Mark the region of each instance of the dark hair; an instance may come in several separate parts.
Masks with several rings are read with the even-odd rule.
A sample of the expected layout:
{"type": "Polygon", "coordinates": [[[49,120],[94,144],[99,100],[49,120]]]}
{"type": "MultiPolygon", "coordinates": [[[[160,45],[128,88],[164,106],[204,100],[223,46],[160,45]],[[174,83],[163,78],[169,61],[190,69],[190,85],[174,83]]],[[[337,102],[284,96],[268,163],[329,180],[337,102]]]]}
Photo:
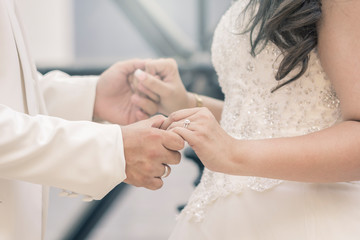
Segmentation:
{"type": "Polygon", "coordinates": [[[251,0],[244,11],[251,11],[251,18],[246,30],[248,32],[250,32],[251,54],[254,56],[262,50],[266,46],[269,41],[273,42],[282,52],[283,58],[275,77],[278,81],[286,77],[295,67],[300,66],[299,72],[293,77],[287,81],[277,86],[273,91],[297,79],[304,74],[308,66],[310,52],[317,46],[318,35],[317,32],[317,24],[321,16],[321,0],[251,0]]]}

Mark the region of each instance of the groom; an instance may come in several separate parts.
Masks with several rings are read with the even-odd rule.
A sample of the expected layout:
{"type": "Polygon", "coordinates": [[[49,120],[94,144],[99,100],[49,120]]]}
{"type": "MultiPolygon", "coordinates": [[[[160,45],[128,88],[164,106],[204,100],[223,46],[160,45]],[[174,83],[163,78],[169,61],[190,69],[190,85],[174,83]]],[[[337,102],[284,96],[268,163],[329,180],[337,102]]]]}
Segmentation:
{"type": "Polygon", "coordinates": [[[57,71],[40,76],[35,68],[23,31],[23,27],[18,17],[19,12],[13,0],[0,0],[0,160],[0,239],[9,240],[38,240],[44,238],[48,198],[48,185],[64,189],[66,193],[83,195],[87,200],[100,199],[122,181],[151,189],[158,189],[163,185],[162,177],[166,177],[170,171],[168,164],[177,164],[181,160],[179,151],[184,145],[183,139],[175,134],[158,129],[164,120],[163,116],[156,116],[142,121],[153,113],[154,106],[145,98],[133,95],[127,77],[138,68],[144,69],[144,61],[134,60],[117,63],[111,67],[99,77],[72,77],[57,71]],[[93,123],[94,119],[100,122],[108,122],[108,124],[93,123]],[[133,124],[129,124],[139,120],[143,120],[133,124]]]}

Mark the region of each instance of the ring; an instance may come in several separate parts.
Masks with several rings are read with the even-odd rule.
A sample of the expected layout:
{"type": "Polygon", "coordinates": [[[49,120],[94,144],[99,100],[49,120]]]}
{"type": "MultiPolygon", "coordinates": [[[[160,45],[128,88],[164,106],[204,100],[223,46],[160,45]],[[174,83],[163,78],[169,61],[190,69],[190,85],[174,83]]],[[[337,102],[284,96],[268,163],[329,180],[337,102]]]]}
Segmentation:
{"type": "Polygon", "coordinates": [[[165,178],[169,176],[170,172],[170,167],[166,164],[164,164],[165,170],[164,168],[164,173],[161,177],[161,178],[165,178]]]}
{"type": "Polygon", "coordinates": [[[184,128],[188,128],[188,127],[191,122],[189,119],[185,119],[183,125],[184,128]]]}

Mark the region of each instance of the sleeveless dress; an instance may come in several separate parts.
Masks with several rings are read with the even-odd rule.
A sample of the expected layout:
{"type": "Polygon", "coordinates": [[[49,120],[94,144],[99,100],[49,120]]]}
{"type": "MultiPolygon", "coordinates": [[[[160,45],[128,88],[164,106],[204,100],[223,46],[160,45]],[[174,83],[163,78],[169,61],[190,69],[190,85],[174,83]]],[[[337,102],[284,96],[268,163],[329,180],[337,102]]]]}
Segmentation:
{"type": "MultiPolygon", "coordinates": [[[[254,177],[235,176],[215,172],[205,169],[201,181],[192,194],[187,205],[178,217],[178,221],[170,237],[171,240],[311,240],[360,239],[360,184],[356,182],[329,183],[325,184],[296,182],[254,177]]],[[[312,52],[307,72],[299,79],[271,93],[271,91],[278,83],[274,78],[281,59],[281,52],[275,45],[269,44],[255,57],[250,56],[250,42],[248,34],[240,34],[246,23],[247,16],[241,13],[249,1],[239,0],[234,3],[222,18],[215,32],[212,48],[212,60],[219,77],[219,82],[225,95],[221,124],[228,134],[237,139],[259,139],[298,136],[328,128],[341,120],[340,103],[332,86],[321,66],[316,50],[312,52]]]]}

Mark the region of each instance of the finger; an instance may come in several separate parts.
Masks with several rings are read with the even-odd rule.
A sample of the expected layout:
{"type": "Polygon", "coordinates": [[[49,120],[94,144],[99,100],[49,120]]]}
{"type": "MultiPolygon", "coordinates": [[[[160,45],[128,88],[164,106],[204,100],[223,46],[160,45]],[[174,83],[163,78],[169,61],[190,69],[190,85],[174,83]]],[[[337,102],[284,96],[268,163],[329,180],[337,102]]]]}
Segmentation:
{"type": "Polygon", "coordinates": [[[160,128],[160,127],[166,118],[167,117],[165,117],[162,115],[156,115],[152,117],[149,120],[151,124],[150,125],[151,127],[156,128],[160,128]]]}
{"type": "Polygon", "coordinates": [[[132,103],[136,105],[136,106],[140,108],[146,113],[151,116],[157,113],[158,111],[158,106],[156,103],[149,99],[145,97],[141,96],[137,94],[133,94],[131,98],[132,103]]]}
{"type": "Polygon", "coordinates": [[[171,171],[171,167],[167,164],[158,164],[162,166],[160,167],[159,168],[159,169],[156,174],[155,177],[158,178],[165,178],[170,175],[171,171]]]}
{"type": "MultiPolygon", "coordinates": [[[[157,60],[150,60],[152,61],[147,61],[145,65],[145,72],[149,73],[151,75],[155,76],[157,75],[155,65],[153,62],[157,62],[157,60]]],[[[160,80],[160,77],[159,78],[160,80]]]]}
{"type": "Polygon", "coordinates": [[[130,59],[132,60],[128,60],[133,69],[145,69],[146,65],[146,61],[143,59],[130,59]]]}
{"type": "Polygon", "coordinates": [[[162,159],[161,160],[162,163],[171,165],[175,165],[179,164],[181,159],[181,155],[180,152],[176,151],[169,150],[165,148],[163,149],[168,152],[165,153],[167,154],[164,154],[162,159]]]}
{"type": "Polygon", "coordinates": [[[164,121],[160,128],[165,130],[174,122],[178,122],[187,118],[194,115],[199,112],[202,108],[191,108],[189,109],[184,109],[171,113],[168,118],[164,121]]]}
{"type": "Polygon", "coordinates": [[[184,145],[184,141],[181,136],[170,131],[163,131],[163,136],[162,145],[166,148],[170,150],[177,151],[183,149],[185,144],[184,145]]]}
{"type": "Polygon", "coordinates": [[[136,82],[137,80],[134,76],[134,74],[130,74],[128,77],[128,79],[127,79],[130,85],[132,92],[135,92],[137,88],[137,82],[136,82]]]}
{"type": "Polygon", "coordinates": [[[162,176],[161,177],[161,178],[165,178],[169,176],[171,173],[171,167],[169,165],[165,164],[163,164],[164,166],[164,172],[162,176]]]}
{"type": "Polygon", "coordinates": [[[159,162],[157,163],[152,163],[151,169],[150,167],[146,173],[147,174],[152,177],[155,177],[159,178],[163,177],[164,174],[168,172],[169,169],[165,169],[168,168],[164,165],[167,165],[169,167],[167,164],[164,164],[159,162]]]}
{"type": "Polygon", "coordinates": [[[142,59],[130,59],[132,60],[122,61],[117,63],[120,67],[120,71],[126,75],[130,75],[131,74],[137,69],[145,69],[145,65],[146,61],[142,59]]]}
{"type": "Polygon", "coordinates": [[[171,132],[173,132],[177,134],[183,138],[191,147],[195,145],[197,139],[194,134],[194,132],[188,129],[180,127],[176,127],[171,130],[171,132]]]}
{"type": "Polygon", "coordinates": [[[134,78],[133,82],[137,84],[134,84],[135,88],[136,86],[136,91],[138,91],[142,93],[151,99],[155,102],[159,102],[161,97],[154,92],[150,89],[154,89],[151,87],[149,88],[140,83],[141,80],[142,82],[144,78],[145,79],[149,77],[153,77],[152,75],[148,74],[143,71],[139,69],[137,69],[134,74],[134,78]]]}
{"type": "MultiPolygon", "coordinates": [[[[136,90],[150,99],[155,102],[158,103],[160,102],[160,96],[150,90],[141,83],[138,83],[136,87],[136,90]]],[[[159,81],[161,81],[160,79],[159,81]]]]}
{"type": "Polygon", "coordinates": [[[173,71],[177,71],[178,67],[176,62],[174,59],[166,58],[167,59],[163,58],[162,59],[158,59],[146,62],[146,67],[145,65],[146,72],[148,72],[152,74],[153,75],[158,75],[162,78],[165,78],[169,73],[173,73],[173,71]]]}
{"type": "Polygon", "coordinates": [[[129,73],[133,73],[136,69],[145,69],[146,65],[146,61],[143,59],[139,59],[135,58],[137,59],[131,59],[123,62],[123,63],[125,66],[124,70],[128,70],[129,73]]]}
{"type": "Polygon", "coordinates": [[[137,70],[135,73],[135,75],[136,77],[143,86],[151,91],[156,94],[160,96],[163,94],[168,92],[168,85],[164,82],[160,80],[159,81],[159,77],[155,77],[152,75],[145,72],[141,70],[137,70]]]}
{"type": "Polygon", "coordinates": [[[149,115],[145,113],[140,109],[138,110],[137,110],[135,114],[137,121],[144,120],[149,118],[149,115]]]}
{"type": "Polygon", "coordinates": [[[192,131],[195,129],[196,129],[196,121],[192,121],[188,118],[185,119],[177,122],[170,123],[172,124],[166,129],[169,130],[170,130],[174,128],[184,128],[188,129],[192,131]],[[186,122],[187,121],[189,122],[186,122]]]}
{"type": "Polygon", "coordinates": [[[162,179],[158,177],[155,177],[150,180],[149,181],[149,182],[145,187],[151,190],[155,190],[160,189],[163,185],[163,181],[162,179]]]}

